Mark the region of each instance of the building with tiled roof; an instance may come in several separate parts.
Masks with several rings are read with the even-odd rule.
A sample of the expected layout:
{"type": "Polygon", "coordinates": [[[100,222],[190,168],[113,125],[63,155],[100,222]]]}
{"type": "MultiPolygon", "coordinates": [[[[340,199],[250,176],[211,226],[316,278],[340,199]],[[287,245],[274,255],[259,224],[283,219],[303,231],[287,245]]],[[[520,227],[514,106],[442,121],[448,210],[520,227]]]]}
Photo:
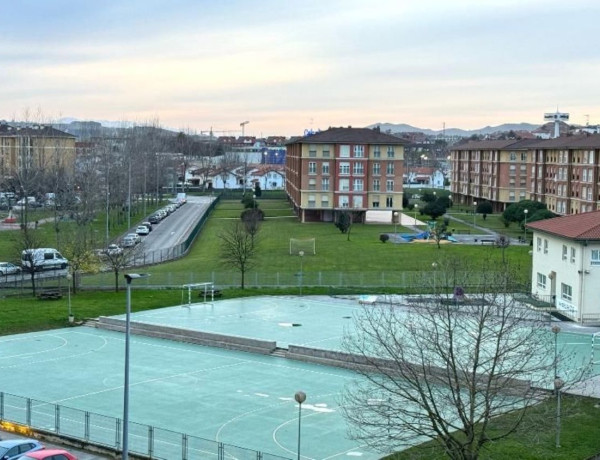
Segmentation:
{"type": "Polygon", "coordinates": [[[500,212],[512,203],[527,199],[545,203],[550,211],[560,215],[578,214],[598,210],[600,199],[600,135],[585,135],[565,136],[552,139],[502,140],[469,142],[454,146],[451,152],[451,183],[452,199],[454,203],[465,204],[487,200],[491,203],[495,211],[500,212]]]}
{"type": "Polygon", "coordinates": [[[402,210],[404,145],[406,141],[394,136],[382,133],[378,129],[356,128],[331,128],[325,131],[308,134],[302,137],[292,138],[286,145],[286,166],[285,173],[287,194],[302,222],[309,221],[334,221],[338,212],[345,211],[353,211],[355,221],[369,221],[369,210],[381,220],[382,210],[391,223],[395,211],[402,210]]]}
{"type": "Polygon", "coordinates": [[[588,325],[600,325],[600,252],[600,211],[566,216],[534,222],[527,225],[527,229],[533,231],[532,272],[532,294],[553,304],[560,313],[580,323],[588,325]]]}
{"type": "Polygon", "coordinates": [[[75,159],[75,136],[46,125],[37,125],[19,126],[0,121],[0,177],[11,177],[21,172],[26,168],[33,168],[37,170],[48,170],[52,168],[63,168],[69,171],[73,171],[75,159]]]}

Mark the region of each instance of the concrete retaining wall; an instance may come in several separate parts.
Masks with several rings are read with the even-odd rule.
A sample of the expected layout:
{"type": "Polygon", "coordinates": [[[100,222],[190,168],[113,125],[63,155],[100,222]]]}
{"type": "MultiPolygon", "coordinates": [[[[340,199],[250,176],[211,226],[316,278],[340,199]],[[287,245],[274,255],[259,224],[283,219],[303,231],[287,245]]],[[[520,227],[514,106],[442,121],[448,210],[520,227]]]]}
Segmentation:
{"type": "MultiPolygon", "coordinates": [[[[163,326],[132,321],[130,324],[131,334],[172,340],[233,350],[250,352],[262,354],[270,354],[276,349],[276,341],[267,341],[236,336],[225,335],[186,329],[163,326]]],[[[100,317],[96,327],[103,329],[111,330],[121,332],[125,332],[125,320],[106,317],[100,317]]]]}

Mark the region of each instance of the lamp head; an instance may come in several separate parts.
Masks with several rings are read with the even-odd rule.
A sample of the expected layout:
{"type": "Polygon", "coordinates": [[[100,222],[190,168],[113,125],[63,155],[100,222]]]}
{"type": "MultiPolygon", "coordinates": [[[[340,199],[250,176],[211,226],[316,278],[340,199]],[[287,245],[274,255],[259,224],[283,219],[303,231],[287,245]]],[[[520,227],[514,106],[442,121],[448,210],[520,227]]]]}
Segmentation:
{"type": "Polygon", "coordinates": [[[297,402],[300,404],[304,403],[306,399],[306,395],[303,391],[299,391],[295,393],[294,398],[296,401],[297,402]]]}
{"type": "Polygon", "coordinates": [[[128,274],[124,274],[124,276],[128,283],[135,279],[146,278],[150,276],[150,274],[144,273],[126,273],[128,274]]]}

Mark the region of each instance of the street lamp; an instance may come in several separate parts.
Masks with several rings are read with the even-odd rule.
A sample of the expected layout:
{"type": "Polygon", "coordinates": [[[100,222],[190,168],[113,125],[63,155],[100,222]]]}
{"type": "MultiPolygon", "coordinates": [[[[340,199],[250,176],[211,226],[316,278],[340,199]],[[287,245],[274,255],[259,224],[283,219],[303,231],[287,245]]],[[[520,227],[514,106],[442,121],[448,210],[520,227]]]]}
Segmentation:
{"type": "Polygon", "coordinates": [[[71,281],[73,277],[70,272],[66,275],[66,279],[68,284],[68,319],[69,323],[73,323],[74,319],[74,317],[72,313],[71,304],[71,281]]]}
{"type": "Polygon", "coordinates": [[[125,358],[124,381],[124,394],[123,417],[123,428],[122,451],[122,460],[128,460],[128,447],[129,415],[129,367],[130,345],[130,325],[131,303],[131,282],[135,279],[145,278],[151,275],[145,274],[130,273],[124,275],[127,283],[126,306],[126,319],[125,342],[125,358]]]}
{"type": "Polygon", "coordinates": [[[477,202],[475,201],[473,201],[473,205],[474,209],[473,214],[473,225],[475,228],[476,224],[476,210],[477,202]]]}
{"type": "Polygon", "coordinates": [[[298,442],[297,455],[297,459],[300,460],[301,456],[300,454],[301,448],[301,405],[305,402],[306,398],[306,394],[301,391],[295,392],[294,398],[297,403],[299,408],[298,423],[298,442]]]}
{"type": "Polygon", "coordinates": [[[528,209],[524,209],[524,240],[526,243],[527,239],[527,232],[526,227],[527,223],[528,209]]]}
{"type": "Polygon", "coordinates": [[[417,205],[419,204],[415,204],[414,207],[414,226],[417,226],[417,221],[416,217],[419,206],[417,205]]]}
{"type": "Polygon", "coordinates": [[[561,447],[560,444],[561,420],[561,389],[564,385],[565,382],[560,378],[557,375],[554,380],[554,387],[557,394],[557,402],[556,425],[556,442],[555,447],[557,448],[561,447]]]}
{"type": "Polygon", "coordinates": [[[304,251],[299,251],[300,261],[300,296],[302,296],[303,278],[303,261],[304,251]]]}
{"type": "Polygon", "coordinates": [[[394,228],[394,236],[396,235],[397,231],[397,226],[398,212],[396,211],[393,212],[394,228]]]}
{"type": "Polygon", "coordinates": [[[435,262],[434,261],[431,265],[433,269],[433,284],[434,296],[436,293],[436,271],[438,264],[435,262]]]}
{"type": "Polygon", "coordinates": [[[551,330],[554,335],[554,377],[558,379],[557,364],[558,357],[557,340],[558,334],[560,333],[561,329],[558,325],[554,325],[551,330]]]}

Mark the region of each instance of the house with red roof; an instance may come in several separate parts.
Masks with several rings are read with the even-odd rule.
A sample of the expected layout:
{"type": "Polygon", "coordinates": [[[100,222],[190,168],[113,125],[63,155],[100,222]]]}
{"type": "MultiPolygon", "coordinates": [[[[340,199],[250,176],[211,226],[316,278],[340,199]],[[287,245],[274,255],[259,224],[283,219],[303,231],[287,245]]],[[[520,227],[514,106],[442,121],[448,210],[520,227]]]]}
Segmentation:
{"type": "Polygon", "coordinates": [[[532,270],[532,284],[531,291],[533,295],[551,301],[559,313],[584,325],[600,325],[600,210],[534,222],[527,225],[527,229],[533,231],[532,270]]]}

